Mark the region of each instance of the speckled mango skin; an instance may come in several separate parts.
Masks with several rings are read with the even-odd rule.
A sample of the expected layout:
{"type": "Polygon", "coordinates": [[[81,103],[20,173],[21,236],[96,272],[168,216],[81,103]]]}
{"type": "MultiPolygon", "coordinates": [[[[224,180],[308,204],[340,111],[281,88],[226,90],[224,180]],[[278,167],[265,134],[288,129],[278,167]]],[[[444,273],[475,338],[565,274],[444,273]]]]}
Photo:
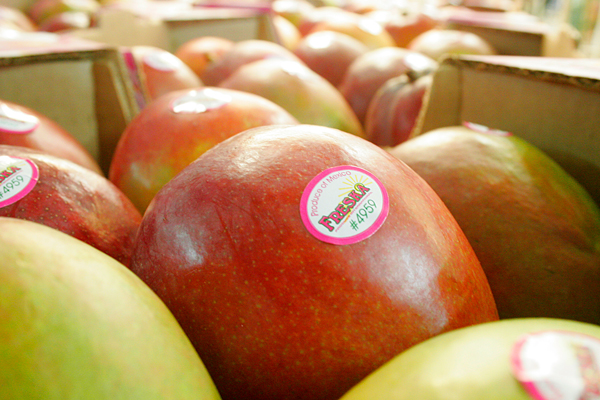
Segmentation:
{"type": "Polygon", "coordinates": [[[106,178],[97,173],[68,160],[23,147],[4,145],[0,145],[0,156],[19,157],[31,160],[39,170],[39,178],[32,191],[14,203],[0,208],[0,217],[8,217],[27,220],[49,226],[84,242],[107,254],[125,265],[129,265],[134,239],[142,219],[141,214],[121,191],[106,178]]]}
{"type": "Polygon", "coordinates": [[[167,399],[190,400],[220,400],[219,394],[200,359],[173,316],[155,294],[125,266],[94,248],[57,230],[30,221],[0,217],[0,390],[0,398],[15,400],[160,400],[167,399]]]}
{"type": "Polygon", "coordinates": [[[150,103],[128,124],[119,141],[112,159],[109,172],[109,179],[127,195],[142,214],[154,196],[167,182],[204,152],[220,142],[244,130],[258,126],[276,124],[298,124],[297,120],[284,109],[268,100],[250,93],[213,87],[202,87],[198,92],[209,90],[222,95],[230,96],[231,100],[223,106],[196,113],[176,113],[171,110],[173,102],[188,94],[190,90],[177,90],[164,95],[150,103]]]}
{"type": "Polygon", "coordinates": [[[248,63],[240,67],[226,79],[219,83],[219,87],[244,91],[258,95],[268,99],[281,106],[289,112],[302,124],[318,125],[341,130],[362,137],[366,136],[363,127],[355,112],[339,90],[324,78],[309,68],[303,63],[277,58],[269,58],[248,63]]]}
{"type": "Polygon", "coordinates": [[[309,125],[262,127],[246,131],[211,148],[161,189],[148,208],[139,231],[131,267],[168,305],[200,354],[224,399],[286,400],[291,399],[331,400],[339,397],[377,367],[405,349],[442,332],[499,318],[487,281],[470,245],[443,203],[419,176],[385,151],[363,139],[335,129],[309,125]],[[368,170],[381,180],[391,198],[387,220],[373,236],[352,245],[333,245],[317,240],[304,226],[300,216],[300,200],[307,183],[324,169],[349,164],[368,170]]]}
{"type": "Polygon", "coordinates": [[[524,335],[553,330],[587,335],[600,340],[600,326],[569,320],[549,318],[517,318],[481,324],[442,334],[421,343],[399,355],[374,372],[344,395],[340,400],[412,400],[416,399],[439,400],[508,400],[534,400],[512,373],[511,354],[514,346],[524,335]]]}
{"type": "Polygon", "coordinates": [[[600,211],[587,192],[555,162],[543,152],[515,135],[504,136],[480,132],[462,126],[437,129],[416,137],[391,149],[390,153],[406,163],[428,182],[449,208],[470,241],[485,271],[494,294],[501,318],[536,317],[564,318],[600,324],[600,211]]]}

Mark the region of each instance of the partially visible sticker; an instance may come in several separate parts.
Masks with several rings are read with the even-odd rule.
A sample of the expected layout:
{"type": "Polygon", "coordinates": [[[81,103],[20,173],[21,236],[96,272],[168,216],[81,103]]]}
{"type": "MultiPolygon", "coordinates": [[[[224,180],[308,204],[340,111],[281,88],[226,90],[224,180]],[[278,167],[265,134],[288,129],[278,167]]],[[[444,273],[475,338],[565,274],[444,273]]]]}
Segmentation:
{"type": "Polygon", "coordinates": [[[526,335],[519,340],[513,348],[511,360],[514,375],[532,397],[537,400],[600,400],[600,340],[594,337],[577,333],[564,331],[543,331],[526,335]]]}
{"type": "Polygon", "coordinates": [[[175,113],[201,113],[224,106],[232,101],[232,97],[225,93],[208,88],[197,90],[192,90],[185,95],[178,98],[171,104],[171,110],[175,113]]]}
{"type": "Polygon", "coordinates": [[[513,134],[510,132],[498,129],[493,129],[487,126],[467,121],[465,121],[462,125],[477,132],[491,134],[501,136],[510,136],[513,134]]]}
{"type": "Polygon", "coordinates": [[[143,85],[140,79],[140,75],[138,69],[135,57],[129,48],[123,47],[121,53],[127,69],[131,84],[132,84],[135,98],[139,109],[143,109],[146,105],[146,100],[144,94],[143,85]]]}
{"type": "Polygon", "coordinates": [[[19,110],[5,103],[0,103],[0,132],[5,132],[19,134],[25,134],[30,133],[36,129],[39,125],[39,119],[33,115],[19,110]]]}
{"type": "Polygon", "coordinates": [[[143,58],[144,63],[154,69],[165,72],[171,72],[176,70],[181,67],[183,63],[178,57],[171,53],[167,51],[162,51],[158,50],[156,51],[152,51],[146,54],[143,58]]]}
{"type": "Polygon", "coordinates": [[[325,170],[312,179],[305,188],[300,203],[300,211],[302,220],[305,226],[311,234],[321,241],[338,245],[345,245],[355,243],[370,237],[382,226],[387,217],[389,209],[389,200],[387,191],[380,180],[367,170],[354,166],[344,165],[325,170]]]}
{"type": "Polygon", "coordinates": [[[38,167],[30,160],[22,158],[3,155],[0,158],[0,208],[7,206],[16,202],[26,196],[34,187],[38,181],[39,173],[38,167]]]}

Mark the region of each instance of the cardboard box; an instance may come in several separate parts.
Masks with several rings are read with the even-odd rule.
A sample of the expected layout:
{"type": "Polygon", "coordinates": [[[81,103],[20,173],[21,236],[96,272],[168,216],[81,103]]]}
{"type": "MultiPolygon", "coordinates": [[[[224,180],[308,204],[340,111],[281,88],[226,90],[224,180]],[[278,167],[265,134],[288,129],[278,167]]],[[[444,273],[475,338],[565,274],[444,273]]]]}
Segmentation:
{"type": "Polygon", "coordinates": [[[25,12],[34,4],[36,0],[3,0],[0,2],[3,6],[15,8],[24,12],[25,12]]]}
{"type": "Polygon", "coordinates": [[[499,55],[562,57],[576,57],[579,43],[579,34],[573,27],[566,24],[551,25],[529,14],[521,12],[504,12],[478,11],[465,8],[455,8],[452,12],[447,11],[448,15],[444,21],[447,28],[460,30],[474,33],[485,39],[497,50],[499,55]]]}
{"type": "Polygon", "coordinates": [[[98,14],[98,27],[76,31],[72,33],[78,37],[117,46],[127,46],[144,45],[158,47],[174,53],[179,46],[191,39],[202,36],[218,36],[237,41],[249,39],[262,39],[280,43],[272,22],[272,13],[270,7],[258,6],[249,7],[225,6],[213,3],[194,4],[180,1],[151,1],[118,4],[114,6],[107,6],[98,14]]]}
{"type": "Polygon", "coordinates": [[[54,120],[68,131],[96,158],[103,169],[107,171],[116,144],[126,125],[139,111],[121,55],[116,49],[103,44],[81,40],[49,33],[21,34],[9,40],[0,40],[0,98],[32,108],[54,120]]]}
{"type": "Polygon", "coordinates": [[[441,127],[459,125],[467,121],[510,132],[527,140],[549,154],[585,187],[600,205],[600,59],[590,59],[498,56],[463,56],[444,58],[435,74],[413,135],[417,135],[441,127]]]}

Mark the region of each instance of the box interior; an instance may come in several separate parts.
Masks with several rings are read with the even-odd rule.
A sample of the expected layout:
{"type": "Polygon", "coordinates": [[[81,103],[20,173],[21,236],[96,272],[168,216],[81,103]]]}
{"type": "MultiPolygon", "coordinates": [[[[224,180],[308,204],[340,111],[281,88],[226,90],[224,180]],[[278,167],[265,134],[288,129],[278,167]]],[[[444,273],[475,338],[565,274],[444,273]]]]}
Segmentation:
{"type": "Polygon", "coordinates": [[[107,172],[116,143],[126,125],[138,111],[131,97],[131,89],[124,75],[124,70],[116,50],[106,50],[40,54],[3,57],[0,51],[0,98],[31,108],[51,118],[74,136],[92,155],[99,163],[103,170],[107,172]]]}
{"type": "Polygon", "coordinates": [[[567,24],[561,24],[551,25],[528,14],[522,13],[495,12],[477,11],[458,8],[449,13],[444,23],[445,27],[473,33],[488,41],[497,51],[500,55],[548,57],[574,57],[578,55],[579,33],[571,26],[567,24]]]}

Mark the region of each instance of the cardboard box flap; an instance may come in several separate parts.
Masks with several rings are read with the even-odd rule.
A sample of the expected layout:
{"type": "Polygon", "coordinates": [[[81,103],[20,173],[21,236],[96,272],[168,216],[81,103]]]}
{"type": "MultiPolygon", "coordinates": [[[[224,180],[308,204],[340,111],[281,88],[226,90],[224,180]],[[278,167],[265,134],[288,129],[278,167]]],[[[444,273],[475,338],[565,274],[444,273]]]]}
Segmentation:
{"type": "Polygon", "coordinates": [[[88,51],[96,51],[108,48],[105,44],[59,34],[47,32],[23,32],[10,29],[0,29],[0,50],[3,57],[13,56],[17,57],[31,55],[59,54],[68,53],[76,53],[88,51]]]}
{"type": "Polygon", "coordinates": [[[221,7],[211,3],[204,6],[195,6],[190,3],[165,1],[161,2],[134,3],[125,3],[105,7],[98,17],[97,27],[71,32],[78,37],[118,46],[127,46],[144,45],[158,47],[174,53],[183,43],[200,36],[218,36],[237,41],[249,39],[262,39],[276,42],[280,41],[272,24],[272,13],[269,7],[221,7]]]}
{"type": "Polygon", "coordinates": [[[523,12],[504,12],[476,11],[468,9],[459,9],[450,13],[444,21],[448,24],[456,24],[476,26],[484,26],[495,29],[511,30],[535,34],[545,34],[549,29],[549,25],[542,22],[536,17],[530,14],[523,12]]]}
{"type": "Polygon", "coordinates": [[[589,59],[548,59],[536,57],[485,56],[446,57],[435,74],[432,85],[426,97],[414,135],[445,126],[459,125],[468,121],[511,132],[529,141],[551,156],[586,187],[592,196],[600,203],[600,94],[600,61],[589,59]]]}
{"type": "Polygon", "coordinates": [[[576,57],[580,39],[579,32],[568,24],[549,24],[529,14],[521,12],[486,12],[460,8],[447,12],[444,22],[447,28],[456,29],[471,32],[487,40],[502,55],[527,56],[562,57],[576,57]]]}
{"type": "Polygon", "coordinates": [[[240,9],[244,9],[259,10],[262,12],[269,12],[273,10],[273,5],[271,0],[198,0],[193,3],[194,7],[214,7],[224,9],[229,8],[240,9]]]}
{"type": "Polygon", "coordinates": [[[502,71],[510,71],[514,74],[530,75],[534,74],[540,77],[554,81],[567,81],[571,83],[579,82],[579,84],[584,86],[593,85],[600,80],[600,59],[582,58],[565,58],[547,57],[539,58],[535,57],[503,56],[479,56],[475,57],[464,56],[460,59],[448,60],[449,63],[459,63],[464,65],[471,64],[473,69],[483,66],[488,70],[496,69],[502,71]]]}

